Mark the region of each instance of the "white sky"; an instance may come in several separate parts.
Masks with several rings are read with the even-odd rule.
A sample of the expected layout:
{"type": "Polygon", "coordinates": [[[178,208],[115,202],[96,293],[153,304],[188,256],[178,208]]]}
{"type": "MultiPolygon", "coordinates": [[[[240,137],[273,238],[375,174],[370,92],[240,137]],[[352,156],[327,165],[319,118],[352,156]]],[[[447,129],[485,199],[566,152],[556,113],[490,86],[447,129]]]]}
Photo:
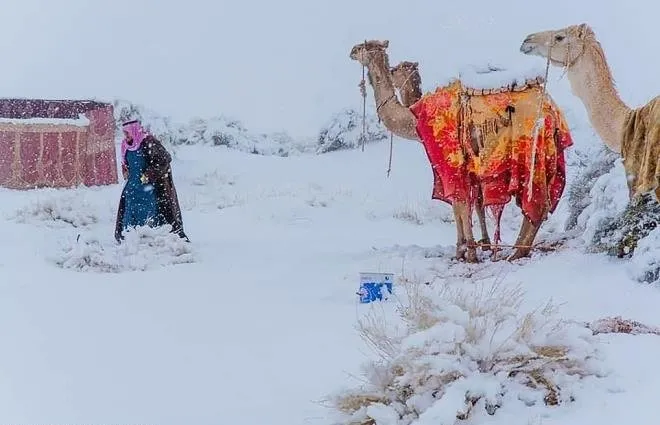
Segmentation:
{"type": "Polygon", "coordinates": [[[529,0],[465,0],[452,2],[404,0],[213,0],[0,0],[3,21],[0,27],[0,56],[3,60],[0,96],[111,99],[122,96],[180,120],[222,114],[241,120],[251,131],[286,131],[295,136],[313,136],[332,114],[345,107],[359,107],[360,66],[347,57],[351,47],[365,38],[389,38],[392,65],[403,59],[419,61],[425,89],[431,89],[436,78],[470,62],[487,60],[488,56],[512,62],[527,60],[517,50],[526,33],[587,21],[593,26],[606,51],[624,100],[639,103],[660,92],[660,42],[655,25],[660,9],[655,0],[557,0],[533,3],[529,0]],[[623,33],[615,31],[617,26],[633,29],[623,33]]]}

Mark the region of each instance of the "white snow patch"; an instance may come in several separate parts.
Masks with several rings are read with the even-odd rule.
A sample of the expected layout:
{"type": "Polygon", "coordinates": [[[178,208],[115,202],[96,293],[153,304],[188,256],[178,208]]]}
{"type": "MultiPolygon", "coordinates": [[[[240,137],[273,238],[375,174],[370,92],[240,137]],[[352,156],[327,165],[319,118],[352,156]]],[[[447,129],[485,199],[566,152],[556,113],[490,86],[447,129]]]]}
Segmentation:
{"type": "Polygon", "coordinates": [[[490,64],[484,64],[482,65],[465,65],[458,70],[455,75],[447,75],[442,79],[438,80],[437,86],[444,86],[449,84],[455,80],[460,80],[467,87],[478,89],[483,89],[498,88],[514,84],[518,85],[522,85],[528,80],[545,77],[545,68],[538,66],[518,66],[507,64],[506,66],[490,64]]]}
{"type": "Polygon", "coordinates": [[[196,258],[191,244],[186,242],[174,234],[170,233],[171,227],[165,226],[158,228],[151,228],[147,226],[142,226],[125,232],[125,238],[120,245],[94,235],[80,235],[74,240],[67,240],[62,247],[62,251],[53,259],[59,267],[84,272],[93,272],[116,273],[131,271],[141,271],[179,264],[194,263],[196,258]]]}
{"type": "Polygon", "coordinates": [[[77,196],[73,193],[66,193],[62,195],[52,195],[46,198],[38,199],[31,202],[27,205],[13,212],[13,214],[7,214],[7,218],[23,224],[42,225],[49,227],[67,227],[71,226],[75,228],[86,227],[95,224],[99,221],[98,213],[94,204],[84,197],[77,196]]]}
{"type": "Polygon", "coordinates": [[[37,117],[27,118],[14,118],[0,117],[0,124],[30,125],[68,125],[84,127],[89,126],[90,122],[88,118],[83,114],[79,114],[78,118],[41,118],[37,117]]]}

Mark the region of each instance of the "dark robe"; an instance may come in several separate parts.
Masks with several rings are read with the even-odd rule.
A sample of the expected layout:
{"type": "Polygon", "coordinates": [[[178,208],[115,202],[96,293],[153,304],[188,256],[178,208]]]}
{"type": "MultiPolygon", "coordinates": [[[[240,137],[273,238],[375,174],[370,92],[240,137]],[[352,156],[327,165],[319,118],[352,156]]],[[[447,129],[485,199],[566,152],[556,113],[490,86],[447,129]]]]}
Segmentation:
{"type": "MultiPolygon", "coordinates": [[[[188,238],[184,231],[181,211],[175,187],[173,181],[171,169],[171,156],[159,140],[150,135],[143,140],[141,149],[144,149],[146,165],[144,173],[148,180],[148,183],[153,185],[157,202],[159,218],[161,223],[172,225],[172,233],[176,233],[182,238],[189,242],[188,238]]],[[[125,197],[122,193],[119,203],[116,221],[115,234],[115,239],[119,242],[123,239],[122,232],[123,226],[122,222],[125,208],[125,197]]]]}

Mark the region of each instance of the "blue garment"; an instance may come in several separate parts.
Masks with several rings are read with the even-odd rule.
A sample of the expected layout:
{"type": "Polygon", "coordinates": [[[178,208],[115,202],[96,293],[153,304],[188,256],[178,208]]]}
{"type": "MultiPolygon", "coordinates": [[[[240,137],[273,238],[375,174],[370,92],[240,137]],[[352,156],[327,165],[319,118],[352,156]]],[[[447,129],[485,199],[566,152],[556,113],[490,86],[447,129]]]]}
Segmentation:
{"type": "Polygon", "coordinates": [[[143,184],[140,179],[146,167],[146,163],[144,155],[145,146],[143,145],[137,151],[126,151],[126,158],[128,169],[128,174],[127,181],[123,190],[123,196],[125,196],[125,208],[123,218],[123,230],[130,227],[147,225],[156,226],[161,224],[161,220],[158,213],[157,200],[153,185],[149,184],[143,184]]]}

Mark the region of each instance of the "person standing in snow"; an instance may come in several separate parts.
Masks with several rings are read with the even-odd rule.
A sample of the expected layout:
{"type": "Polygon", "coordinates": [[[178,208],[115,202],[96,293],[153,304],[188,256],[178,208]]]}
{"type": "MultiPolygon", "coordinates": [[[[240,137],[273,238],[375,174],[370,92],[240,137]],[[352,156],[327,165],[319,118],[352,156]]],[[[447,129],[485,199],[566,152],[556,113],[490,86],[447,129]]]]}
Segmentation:
{"type": "Polygon", "coordinates": [[[122,124],[124,136],[121,147],[122,163],[122,170],[126,182],[121,195],[118,208],[115,230],[115,238],[119,243],[123,238],[122,232],[130,227],[147,225],[155,227],[167,224],[172,225],[172,232],[189,242],[188,236],[184,233],[181,211],[171,173],[171,156],[164,147],[161,142],[143,128],[138,120],[133,120],[122,124]]]}

